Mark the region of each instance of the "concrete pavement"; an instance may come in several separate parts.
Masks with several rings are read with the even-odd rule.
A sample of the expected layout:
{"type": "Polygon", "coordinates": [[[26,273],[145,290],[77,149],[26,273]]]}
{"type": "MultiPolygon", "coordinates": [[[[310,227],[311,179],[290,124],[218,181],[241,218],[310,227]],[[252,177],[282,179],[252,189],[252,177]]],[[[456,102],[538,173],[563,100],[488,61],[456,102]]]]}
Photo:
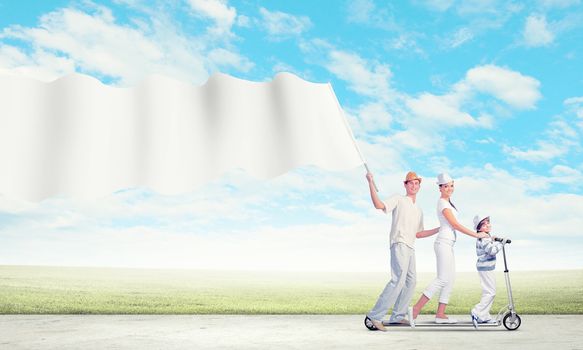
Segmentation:
{"type": "MultiPolygon", "coordinates": [[[[359,315],[196,315],[0,315],[0,350],[39,349],[268,349],[380,349],[469,349],[522,349],[583,350],[583,335],[580,330],[583,323],[583,315],[522,315],[522,326],[516,331],[508,331],[501,327],[476,330],[472,328],[423,328],[393,327],[387,332],[370,332],[363,325],[363,316],[359,315]]],[[[421,315],[420,320],[430,320],[429,316],[421,315]]],[[[455,316],[460,320],[467,316],[455,316]]]]}

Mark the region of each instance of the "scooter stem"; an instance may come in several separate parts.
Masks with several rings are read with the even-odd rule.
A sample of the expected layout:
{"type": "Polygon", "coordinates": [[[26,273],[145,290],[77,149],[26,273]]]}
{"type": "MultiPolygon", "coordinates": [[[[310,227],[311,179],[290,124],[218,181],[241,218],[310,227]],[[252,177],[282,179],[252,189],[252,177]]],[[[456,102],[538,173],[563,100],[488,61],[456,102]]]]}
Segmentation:
{"type": "Polygon", "coordinates": [[[514,307],[513,298],[510,280],[509,275],[509,270],[508,270],[506,257],[504,245],[502,248],[504,260],[505,270],[504,270],[506,286],[507,291],[508,295],[509,306],[508,306],[511,313],[514,314],[514,307]]]}

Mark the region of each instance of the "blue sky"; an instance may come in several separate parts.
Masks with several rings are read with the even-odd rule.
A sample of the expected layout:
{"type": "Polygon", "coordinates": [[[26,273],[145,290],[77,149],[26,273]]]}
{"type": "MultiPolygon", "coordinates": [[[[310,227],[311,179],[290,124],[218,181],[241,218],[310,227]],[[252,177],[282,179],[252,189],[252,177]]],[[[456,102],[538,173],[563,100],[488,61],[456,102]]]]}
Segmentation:
{"type": "MultiPolygon", "coordinates": [[[[391,3],[370,0],[265,2],[204,0],[160,1],[119,0],[115,1],[0,1],[0,75],[22,75],[49,82],[72,72],[86,73],[114,86],[131,87],[150,74],[162,74],[200,86],[216,71],[255,81],[270,81],[277,72],[289,71],[309,81],[331,82],[367,161],[375,174],[382,196],[405,192],[400,182],[410,168],[425,177],[419,197],[427,228],[436,224],[435,205],[438,195],[433,180],[438,172],[449,171],[457,182],[454,200],[460,209],[462,222],[468,227],[475,212],[492,214],[494,230],[515,238],[514,263],[518,269],[583,269],[582,244],[583,209],[581,136],[583,132],[583,3],[578,0],[544,0],[535,2],[434,0],[391,3]]],[[[127,189],[91,202],[58,197],[34,204],[0,196],[0,264],[84,265],[235,269],[328,270],[382,271],[387,269],[389,219],[371,207],[363,169],[332,173],[306,166],[269,181],[260,181],[235,170],[193,192],[178,196],[162,196],[144,189],[127,189]]],[[[458,270],[473,270],[473,240],[462,237],[456,249],[458,270]]],[[[431,238],[417,242],[419,270],[433,271],[431,238]]]]}

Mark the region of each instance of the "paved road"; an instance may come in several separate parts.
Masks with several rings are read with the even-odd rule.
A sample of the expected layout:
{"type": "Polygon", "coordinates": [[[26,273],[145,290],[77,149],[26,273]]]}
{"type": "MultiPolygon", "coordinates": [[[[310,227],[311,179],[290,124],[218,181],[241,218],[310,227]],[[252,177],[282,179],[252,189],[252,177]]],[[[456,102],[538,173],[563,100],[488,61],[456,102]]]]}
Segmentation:
{"type": "Polygon", "coordinates": [[[288,315],[260,316],[198,315],[192,316],[174,315],[0,315],[0,350],[39,349],[247,349],[449,349],[522,349],[583,350],[583,315],[556,315],[534,316],[524,315],[522,325],[517,331],[506,331],[503,327],[474,330],[470,328],[419,328],[395,327],[386,332],[371,332],[365,329],[362,323],[362,316],[328,316],[310,315],[294,316],[288,315]]]}

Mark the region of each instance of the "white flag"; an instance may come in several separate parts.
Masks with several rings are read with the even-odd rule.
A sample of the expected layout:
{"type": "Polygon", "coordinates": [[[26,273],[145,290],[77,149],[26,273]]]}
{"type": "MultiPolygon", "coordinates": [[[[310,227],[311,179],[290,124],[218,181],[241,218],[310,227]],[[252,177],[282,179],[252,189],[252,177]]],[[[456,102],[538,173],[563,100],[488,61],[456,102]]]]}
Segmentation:
{"type": "Polygon", "coordinates": [[[331,86],[327,84],[310,83],[288,73],[280,73],[270,82],[252,82],[221,74],[213,75],[203,86],[194,86],[160,76],[151,76],[135,88],[119,88],[108,86],[86,75],[73,74],[49,83],[21,77],[0,76],[0,194],[33,201],[56,195],[63,195],[88,198],[102,196],[123,188],[146,187],[167,195],[192,190],[231,169],[240,168],[259,178],[271,178],[301,165],[314,165],[329,170],[341,170],[356,167],[363,162],[331,86]]]}

